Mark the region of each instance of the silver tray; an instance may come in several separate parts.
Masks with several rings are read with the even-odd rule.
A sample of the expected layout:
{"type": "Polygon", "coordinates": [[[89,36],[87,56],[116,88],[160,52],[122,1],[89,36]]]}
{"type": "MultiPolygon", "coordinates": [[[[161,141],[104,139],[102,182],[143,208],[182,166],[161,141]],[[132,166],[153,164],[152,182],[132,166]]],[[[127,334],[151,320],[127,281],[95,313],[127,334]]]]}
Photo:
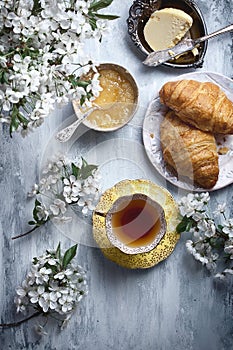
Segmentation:
{"type": "MultiPolygon", "coordinates": [[[[129,35],[132,41],[143,55],[147,56],[152,50],[147,43],[144,37],[144,28],[152,13],[163,8],[170,7],[182,10],[188,14],[193,18],[193,24],[188,34],[193,39],[201,37],[207,34],[206,24],[203,16],[197,4],[192,0],[135,0],[129,10],[129,16],[127,20],[128,30],[129,35]]],[[[199,46],[199,54],[195,57],[189,52],[172,61],[167,62],[162,65],[175,68],[197,68],[202,67],[208,43],[206,41],[199,46]]],[[[161,35],[161,33],[157,33],[157,35],[161,35]]]]}

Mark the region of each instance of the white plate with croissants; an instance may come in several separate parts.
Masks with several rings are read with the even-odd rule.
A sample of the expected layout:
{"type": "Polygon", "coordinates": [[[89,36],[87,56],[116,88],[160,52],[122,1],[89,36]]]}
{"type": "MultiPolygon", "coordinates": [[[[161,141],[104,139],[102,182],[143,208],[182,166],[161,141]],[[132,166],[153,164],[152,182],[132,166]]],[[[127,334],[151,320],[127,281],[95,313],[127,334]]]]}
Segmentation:
{"type": "Polygon", "coordinates": [[[164,84],[148,107],[143,126],[143,140],[148,157],[157,171],[171,183],[181,188],[192,191],[217,190],[233,183],[233,80],[217,73],[207,72],[195,72],[179,76],[175,79],[164,84]]]}

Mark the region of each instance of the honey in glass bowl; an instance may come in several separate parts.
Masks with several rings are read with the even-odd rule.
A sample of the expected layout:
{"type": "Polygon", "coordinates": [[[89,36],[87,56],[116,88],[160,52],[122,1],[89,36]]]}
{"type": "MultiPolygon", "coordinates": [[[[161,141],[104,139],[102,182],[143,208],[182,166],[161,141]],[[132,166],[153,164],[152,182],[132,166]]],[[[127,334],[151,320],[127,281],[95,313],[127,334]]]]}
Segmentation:
{"type": "MultiPolygon", "coordinates": [[[[100,108],[93,111],[82,123],[90,128],[101,131],[113,131],[127,124],[131,119],[136,111],[138,98],[138,89],[135,81],[130,73],[124,68],[118,65],[112,64],[101,64],[98,69],[100,75],[99,79],[102,90],[97,98],[92,102],[100,108]]],[[[73,104],[75,110],[79,108],[76,100],[73,104]]]]}

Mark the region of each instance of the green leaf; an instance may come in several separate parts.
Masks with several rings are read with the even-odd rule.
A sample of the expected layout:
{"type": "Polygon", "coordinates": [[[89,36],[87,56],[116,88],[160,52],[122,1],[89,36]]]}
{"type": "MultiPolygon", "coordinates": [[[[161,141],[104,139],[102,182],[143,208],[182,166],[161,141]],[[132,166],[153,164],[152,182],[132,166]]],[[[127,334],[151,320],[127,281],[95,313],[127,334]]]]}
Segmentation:
{"type": "Polygon", "coordinates": [[[90,85],[91,81],[92,80],[86,80],[88,81],[82,80],[78,80],[77,82],[77,86],[85,88],[85,89],[90,85]]]}
{"type": "Polygon", "coordinates": [[[35,15],[39,12],[41,12],[42,8],[41,5],[41,1],[39,0],[34,0],[33,3],[32,14],[35,15]]]}
{"type": "Polygon", "coordinates": [[[215,238],[211,237],[209,241],[209,243],[213,248],[217,249],[224,248],[225,242],[226,241],[222,238],[215,238]]]}
{"type": "Polygon", "coordinates": [[[176,229],[177,233],[187,232],[191,229],[192,225],[192,219],[191,219],[186,216],[184,216],[181,221],[177,226],[176,229]]]}
{"type": "MultiPolygon", "coordinates": [[[[10,130],[10,134],[12,137],[12,132],[16,131],[21,123],[25,129],[26,128],[29,122],[19,111],[18,107],[15,105],[13,105],[12,113],[11,118],[10,130]]],[[[22,99],[21,102],[23,102],[22,99]]]]}
{"type": "Polygon", "coordinates": [[[186,229],[187,232],[189,232],[192,227],[192,223],[193,223],[191,219],[187,224],[186,229]]]}
{"type": "Polygon", "coordinates": [[[92,175],[93,171],[97,169],[98,167],[95,165],[83,165],[81,169],[80,168],[80,172],[79,177],[84,180],[88,178],[88,177],[92,175]]]}
{"type": "Polygon", "coordinates": [[[83,87],[85,90],[89,84],[90,86],[91,80],[81,80],[77,78],[74,76],[70,76],[69,80],[72,85],[74,88],[77,87],[83,87]]]}
{"type": "Polygon", "coordinates": [[[56,252],[56,254],[55,252],[56,257],[60,262],[61,259],[61,249],[60,245],[61,247],[60,241],[57,247],[56,252]]]}
{"type": "Polygon", "coordinates": [[[113,1],[114,0],[94,0],[91,4],[89,8],[90,10],[97,11],[104,8],[108,7],[113,1]]]}
{"type": "Polygon", "coordinates": [[[83,167],[88,165],[87,161],[81,156],[82,161],[82,165],[83,167]]]}
{"type": "Polygon", "coordinates": [[[41,204],[38,200],[37,198],[35,201],[33,212],[33,218],[36,222],[37,224],[39,220],[37,214],[37,206],[40,206],[41,204]]]}
{"type": "Polygon", "coordinates": [[[57,265],[51,265],[47,263],[46,262],[44,266],[48,269],[51,269],[54,275],[58,273],[59,271],[57,265]]]}
{"type": "Polygon", "coordinates": [[[63,268],[66,269],[66,268],[73,258],[75,257],[77,249],[77,244],[67,250],[64,255],[62,263],[63,268]]]}
{"type": "MultiPolygon", "coordinates": [[[[42,204],[41,203],[37,198],[35,201],[33,212],[32,211],[33,219],[35,220],[38,227],[46,222],[47,221],[40,221],[37,215],[37,206],[42,204]]],[[[48,219],[47,220],[48,222],[48,219]]]]}
{"type": "Polygon", "coordinates": [[[34,257],[33,260],[33,264],[35,264],[35,266],[38,262],[39,261],[37,257],[34,257]]]}
{"type": "Polygon", "coordinates": [[[120,16],[114,15],[109,15],[94,13],[92,14],[96,16],[95,17],[102,19],[109,20],[114,20],[120,18],[120,16]]]}
{"type": "Polygon", "coordinates": [[[18,109],[14,104],[13,106],[11,118],[10,129],[10,135],[12,138],[12,133],[18,129],[20,123],[19,122],[18,117],[17,119],[18,115],[18,109]]]}
{"type": "Polygon", "coordinates": [[[0,74],[0,83],[3,84],[8,82],[7,76],[5,72],[6,71],[1,71],[0,74]]]}
{"type": "Polygon", "coordinates": [[[37,223],[33,221],[29,221],[28,224],[32,226],[36,225],[37,223]]]}
{"type": "Polygon", "coordinates": [[[78,178],[80,170],[74,163],[71,164],[72,170],[72,174],[77,178],[78,178]]]}
{"type": "Polygon", "coordinates": [[[85,97],[86,96],[82,95],[80,101],[80,105],[82,106],[85,102],[85,97]]]}
{"type": "Polygon", "coordinates": [[[96,29],[97,29],[97,22],[95,18],[94,17],[90,17],[89,20],[89,24],[90,24],[93,31],[96,29]]]}
{"type": "Polygon", "coordinates": [[[29,122],[21,113],[18,113],[18,120],[25,126],[27,126],[29,122]]]}
{"type": "Polygon", "coordinates": [[[92,175],[93,171],[97,169],[98,168],[97,166],[92,164],[88,164],[86,160],[83,157],[82,160],[82,164],[81,168],[79,172],[79,178],[84,180],[88,178],[88,177],[92,175]]]}

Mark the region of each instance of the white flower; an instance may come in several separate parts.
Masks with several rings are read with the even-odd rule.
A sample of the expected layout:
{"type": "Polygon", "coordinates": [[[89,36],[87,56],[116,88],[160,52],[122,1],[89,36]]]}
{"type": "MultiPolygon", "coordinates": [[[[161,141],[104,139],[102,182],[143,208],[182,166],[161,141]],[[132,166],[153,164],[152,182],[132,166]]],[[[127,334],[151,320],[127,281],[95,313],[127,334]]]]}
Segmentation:
{"type": "MultiPolygon", "coordinates": [[[[0,64],[4,69],[7,83],[3,85],[4,97],[0,103],[2,110],[12,115],[14,106],[22,106],[27,115],[29,123],[29,131],[42,124],[43,120],[54,108],[57,102],[67,102],[75,97],[89,99],[88,93],[98,96],[100,88],[98,79],[94,76],[87,91],[80,87],[74,87],[70,81],[73,74],[79,79],[91,69],[92,65],[84,61],[83,45],[86,39],[92,37],[100,39],[106,28],[106,20],[98,19],[95,27],[91,26],[89,9],[92,3],[90,0],[84,1],[52,1],[46,0],[40,1],[40,9],[36,14],[32,13],[32,1],[18,1],[16,8],[14,2],[7,1],[1,1],[0,24],[1,34],[0,51],[5,53],[0,59],[0,64]],[[28,100],[32,110],[27,112],[27,102],[23,102],[28,100]],[[77,69],[77,61],[82,69],[77,69]]],[[[26,134],[27,123],[23,124],[18,129],[24,129],[23,135],[26,134]]],[[[2,121],[7,119],[1,117],[2,121]]]]}
{"type": "Polygon", "coordinates": [[[216,262],[219,256],[219,255],[215,253],[216,254],[210,253],[208,256],[208,263],[206,264],[206,268],[211,271],[214,271],[215,270],[217,266],[216,262]]]}
{"type": "Polygon", "coordinates": [[[40,222],[41,221],[46,221],[48,219],[49,215],[49,213],[45,206],[41,204],[42,205],[37,205],[36,208],[37,212],[37,216],[40,222]]]}
{"type": "Polygon", "coordinates": [[[17,295],[21,297],[25,297],[27,293],[28,292],[24,289],[20,287],[16,289],[16,291],[17,295]]]}
{"type": "Polygon", "coordinates": [[[64,198],[67,203],[77,202],[79,197],[79,194],[82,188],[81,181],[76,179],[77,178],[73,175],[72,174],[69,178],[65,178],[63,181],[65,186],[64,185],[63,194],[64,198]]]}
{"type": "Polygon", "coordinates": [[[98,97],[100,92],[103,90],[100,84],[99,79],[99,73],[95,73],[93,77],[90,85],[88,86],[88,90],[91,91],[92,91],[92,93],[94,97],[94,98],[98,97]]]}
{"type": "MultiPolygon", "coordinates": [[[[17,311],[23,312],[26,311],[28,306],[31,305],[35,308],[41,309],[45,313],[56,312],[67,317],[64,319],[67,321],[79,302],[87,292],[86,276],[85,273],[81,267],[70,262],[66,268],[67,269],[61,269],[60,260],[54,257],[55,252],[47,252],[47,253],[33,260],[34,261],[28,274],[22,284],[17,290],[17,297],[14,299],[17,307],[17,311]],[[51,269],[47,267],[47,264],[52,265],[51,269]]],[[[62,325],[64,326],[66,322],[62,325]]]]}
{"type": "Polygon", "coordinates": [[[65,277],[65,273],[64,272],[61,272],[57,273],[54,277],[54,279],[58,279],[61,280],[65,277]]]}
{"type": "Polygon", "coordinates": [[[199,195],[197,194],[194,196],[199,200],[201,200],[204,205],[208,204],[208,203],[210,200],[210,196],[208,192],[204,193],[200,193],[199,195]]]}
{"type": "Polygon", "coordinates": [[[204,208],[207,203],[208,203],[209,199],[209,195],[208,193],[200,194],[195,194],[189,193],[187,196],[182,198],[179,202],[179,207],[181,215],[184,216],[190,217],[196,213],[196,212],[200,212],[203,211],[204,208]]]}
{"type": "Polygon", "coordinates": [[[208,264],[208,262],[209,262],[207,257],[203,256],[199,253],[196,252],[194,255],[194,258],[199,261],[204,265],[208,264]]]}
{"type": "Polygon", "coordinates": [[[66,271],[64,272],[67,277],[74,275],[73,274],[73,270],[71,269],[66,269],[68,270],[64,270],[66,271]]]}
{"type": "Polygon", "coordinates": [[[36,290],[32,290],[28,292],[28,296],[30,297],[30,302],[33,303],[33,304],[38,302],[39,300],[43,295],[45,291],[45,289],[44,285],[39,286],[36,290]]]}
{"type": "Polygon", "coordinates": [[[205,211],[200,212],[197,211],[193,213],[192,216],[193,220],[197,221],[195,222],[204,221],[207,217],[206,212],[203,212],[205,211]]]}
{"type": "Polygon", "coordinates": [[[225,253],[230,255],[230,259],[233,259],[233,240],[228,240],[225,244],[225,245],[224,249],[225,253]]]}
{"type": "Polygon", "coordinates": [[[39,268],[44,266],[48,261],[51,257],[51,255],[49,254],[45,254],[37,258],[37,264],[33,265],[31,268],[32,271],[37,271],[38,269],[39,268]]]}
{"type": "Polygon", "coordinates": [[[61,154],[52,158],[52,159],[43,170],[43,174],[47,174],[51,172],[52,173],[59,173],[61,169],[64,165],[66,162],[66,161],[63,155],[61,154]]]}
{"type": "Polygon", "coordinates": [[[214,221],[213,221],[209,219],[206,219],[202,220],[197,223],[197,227],[199,231],[203,232],[206,237],[211,237],[215,235],[216,231],[216,227],[214,221]]]}
{"type": "Polygon", "coordinates": [[[223,280],[225,279],[227,274],[233,275],[233,268],[229,268],[231,269],[226,269],[221,273],[217,273],[215,276],[215,277],[220,279],[223,280]]]}
{"type": "Polygon", "coordinates": [[[95,195],[95,194],[98,190],[99,182],[98,177],[94,175],[95,176],[89,176],[84,182],[82,192],[83,194],[81,195],[88,195],[90,194],[95,195]]]}
{"type": "Polygon", "coordinates": [[[2,105],[2,107],[3,111],[8,112],[11,110],[11,104],[9,100],[5,100],[2,105]]]}
{"type": "Polygon", "coordinates": [[[58,259],[50,258],[49,258],[47,262],[49,265],[54,266],[58,263],[58,259]]]}
{"type": "Polygon", "coordinates": [[[85,216],[87,214],[89,210],[92,211],[95,209],[95,206],[92,199],[87,199],[85,200],[84,198],[80,198],[78,202],[78,205],[81,207],[83,207],[82,212],[85,216]]]}
{"type": "Polygon", "coordinates": [[[191,239],[186,242],[186,246],[189,253],[193,255],[194,258],[202,263],[208,270],[213,271],[217,269],[223,260],[227,259],[226,261],[230,266],[223,271],[216,274],[215,276],[221,279],[225,278],[226,274],[233,274],[232,259],[233,261],[233,218],[226,220],[225,212],[226,204],[218,204],[217,209],[210,211],[207,205],[210,199],[209,193],[193,194],[191,193],[182,198],[179,203],[180,212],[183,216],[182,220],[185,225],[191,224],[192,226],[190,232],[193,236],[193,239],[191,239]],[[212,219],[211,214],[216,217],[222,215],[225,220],[224,222],[216,222],[212,219]]]}
{"type": "Polygon", "coordinates": [[[39,300],[39,304],[43,310],[43,312],[48,312],[49,309],[54,310],[57,308],[57,297],[56,293],[52,292],[51,293],[45,292],[39,300]]]}
{"type": "Polygon", "coordinates": [[[50,190],[56,185],[60,178],[60,175],[56,174],[52,174],[50,175],[42,178],[39,183],[39,189],[40,193],[44,193],[50,190]]]}
{"type": "Polygon", "coordinates": [[[50,210],[52,211],[53,215],[57,216],[57,215],[61,213],[62,214],[64,214],[66,211],[66,203],[63,201],[59,199],[55,199],[52,205],[50,205],[50,210]]]}
{"type": "Polygon", "coordinates": [[[15,297],[14,301],[16,305],[17,309],[17,313],[19,312],[26,313],[26,308],[28,304],[28,302],[27,298],[15,297]]]}
{"type": "Polygon", "coordinates": [[[233,238],[233,218],[229,219],[229,220],[224,222],[223,225],[224,226],[222,230],[225,234],[229,236],[229,238],[233,238]]]}
{"type": "Polygon", "coordinates": [[[63,224],[70,223],[72,221],[72,217],[64,216],[58,216],[60,217],[55,217],[54,216],[53,221],[58,224],[63,224]]]}
{"type": "Polygon", "coordinates": [[[47,267],[43,267],[39,269],[40,270],[35,272],[35,277],[36,279],[35,280],[37,285],[43,284],[44,282],[48,282],[49,280],[49,276],[52,272],[52,270],[50,269],[45,268],[47,267]]]}
{"type": "Polygon", "coordinates": [[[216,275],[215,273],[215,278],[219,278],[220,280],[224,280],[226,276],[224,275],[226,274],[221,273],[217,273],[216,275]]]}
{"type": "Polygon", "coordinates": [[[214,216],[218,216],[224,214],[225,212],[226,207],[226,203],[222,203],[224,204],[218,204],[217,209],[213,212],[214,216]]]}
{"type": "Polygon", "coordinates": [[[31,192],[28,193],[28,197],[32,197],[36,196],[37,193],[38,195],[39,190],[39,186],[37,184],[33,184],[35,185],[33,186],[31,192]]]}
{"type": "Polygon", "coordinates": [[[187,241],[186,242],[186,247],[190,254],[191,253],[193,256],[196,252],[196,248],[195,250],[193,241],[189,240],[187,241]]]}

